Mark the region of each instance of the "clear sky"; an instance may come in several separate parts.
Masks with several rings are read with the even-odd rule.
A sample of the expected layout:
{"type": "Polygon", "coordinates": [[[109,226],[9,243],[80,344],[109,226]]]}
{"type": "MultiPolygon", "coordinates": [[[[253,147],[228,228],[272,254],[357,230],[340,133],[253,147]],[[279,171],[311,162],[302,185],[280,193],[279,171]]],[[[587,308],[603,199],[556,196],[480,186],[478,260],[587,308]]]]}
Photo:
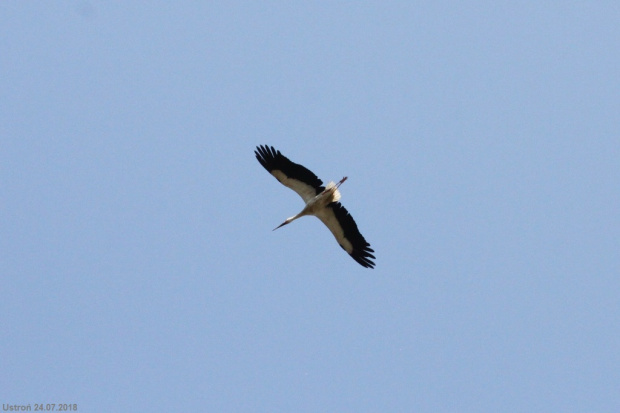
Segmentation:
{"type": "Polygon", "coordinates": [[[429,1],[107,2],[77,1],[1,1],[0,11],[0,400],[3,404],[76,403],[81,412],[619,412],[620,408],[620,4],[616,1],[429,1]],[[273,145],[292,160],[310,168],[325,182],[348,176],[341,199],[376,252],[376,269],[365,269],[350,258],[318,220],[310,216],[272,233],[272,229],[304,206],[300,198],[269,175],[254,158],[253,149],[260,144],[273,145]]]}

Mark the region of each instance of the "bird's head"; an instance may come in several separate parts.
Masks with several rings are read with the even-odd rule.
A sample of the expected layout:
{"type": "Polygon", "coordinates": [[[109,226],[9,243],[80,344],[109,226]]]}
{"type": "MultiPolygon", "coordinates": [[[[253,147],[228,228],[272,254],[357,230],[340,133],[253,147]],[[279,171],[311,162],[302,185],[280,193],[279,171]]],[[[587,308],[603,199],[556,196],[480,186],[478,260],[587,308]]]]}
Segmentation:
{"type": "Polygon", "coordinates": [[[287,219],[281,224],[272,230],[273,231],[274,231],[279,228],[290,223],[291,221],[290,217],[289,219],[287,219]]]}

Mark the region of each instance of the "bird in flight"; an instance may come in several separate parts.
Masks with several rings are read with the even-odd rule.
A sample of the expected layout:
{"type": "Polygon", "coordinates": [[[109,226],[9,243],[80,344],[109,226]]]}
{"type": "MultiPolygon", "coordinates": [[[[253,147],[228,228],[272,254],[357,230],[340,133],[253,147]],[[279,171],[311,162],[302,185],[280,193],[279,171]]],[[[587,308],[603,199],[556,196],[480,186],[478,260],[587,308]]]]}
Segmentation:
{"type": "Polygon", "coordinates": [[[338,187],[346,181],[348,177],[345,177],[337,183],[331,182],[325,187],[320,179],[312,172],[303,166],[290,161],[272,146],[261,145],[256,148],[255,155],[260,164],[282,184],[293,190],[307,203],[300,213],[284,220],[275,230],[303,216],[313,215],[320,219],[330,230],[341,247],[357,262],[365,268],[374,268],[374,251],[359,231],[355,221],[346,209],[338,202],[341,196],[338,187]]]}

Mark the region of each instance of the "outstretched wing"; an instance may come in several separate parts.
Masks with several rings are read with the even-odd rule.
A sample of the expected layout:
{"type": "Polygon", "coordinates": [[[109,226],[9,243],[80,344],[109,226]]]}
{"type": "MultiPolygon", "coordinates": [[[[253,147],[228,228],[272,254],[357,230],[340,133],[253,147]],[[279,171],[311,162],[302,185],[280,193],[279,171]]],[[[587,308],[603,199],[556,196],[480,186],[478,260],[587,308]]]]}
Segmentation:
{"type": "Polygon", "coordinates": [[[372,260],[377,258],[372,254],[374,250],[370,248],[370,245],[359,231],[357,226],[353,218],[347,210],[338,202],[332,202],[315,214],[330,230],[341,247],[356,261],[361,265],[367,268],[374,268],[375,264],[372,260]]]}
{"type": "Polygon", "coordinates": [[[323,183],[315,174],[303,166],[295,163],[291,161],[271,146],[261,145],[256,148],[255,153],[257,159],[261,165],[281,183],[296,192],[306,203],[324,190],[323,183]]]}

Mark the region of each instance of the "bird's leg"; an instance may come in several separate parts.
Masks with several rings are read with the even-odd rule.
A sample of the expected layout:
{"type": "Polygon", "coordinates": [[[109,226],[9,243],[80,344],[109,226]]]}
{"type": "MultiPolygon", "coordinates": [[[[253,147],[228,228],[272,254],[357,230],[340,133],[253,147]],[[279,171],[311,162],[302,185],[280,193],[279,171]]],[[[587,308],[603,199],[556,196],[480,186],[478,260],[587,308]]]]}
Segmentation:
{"type": "Polygon", "coordinates": [[[336,184],[333,183],[333,181],[328,184],[324,189],[317,197],[319,197],[323,196],[327,194],[337,194],[335,199],[332,201],[336,201],[341,198],[340,197],[338,190],[339,186],[348,179],[347,178],[346,176],[336,184]]]}
{"type": "Polygon", "coordinates": [[[334,186],[337,188],[349,178],[345,176],[346,177],[344,177],[334,186]]]}

